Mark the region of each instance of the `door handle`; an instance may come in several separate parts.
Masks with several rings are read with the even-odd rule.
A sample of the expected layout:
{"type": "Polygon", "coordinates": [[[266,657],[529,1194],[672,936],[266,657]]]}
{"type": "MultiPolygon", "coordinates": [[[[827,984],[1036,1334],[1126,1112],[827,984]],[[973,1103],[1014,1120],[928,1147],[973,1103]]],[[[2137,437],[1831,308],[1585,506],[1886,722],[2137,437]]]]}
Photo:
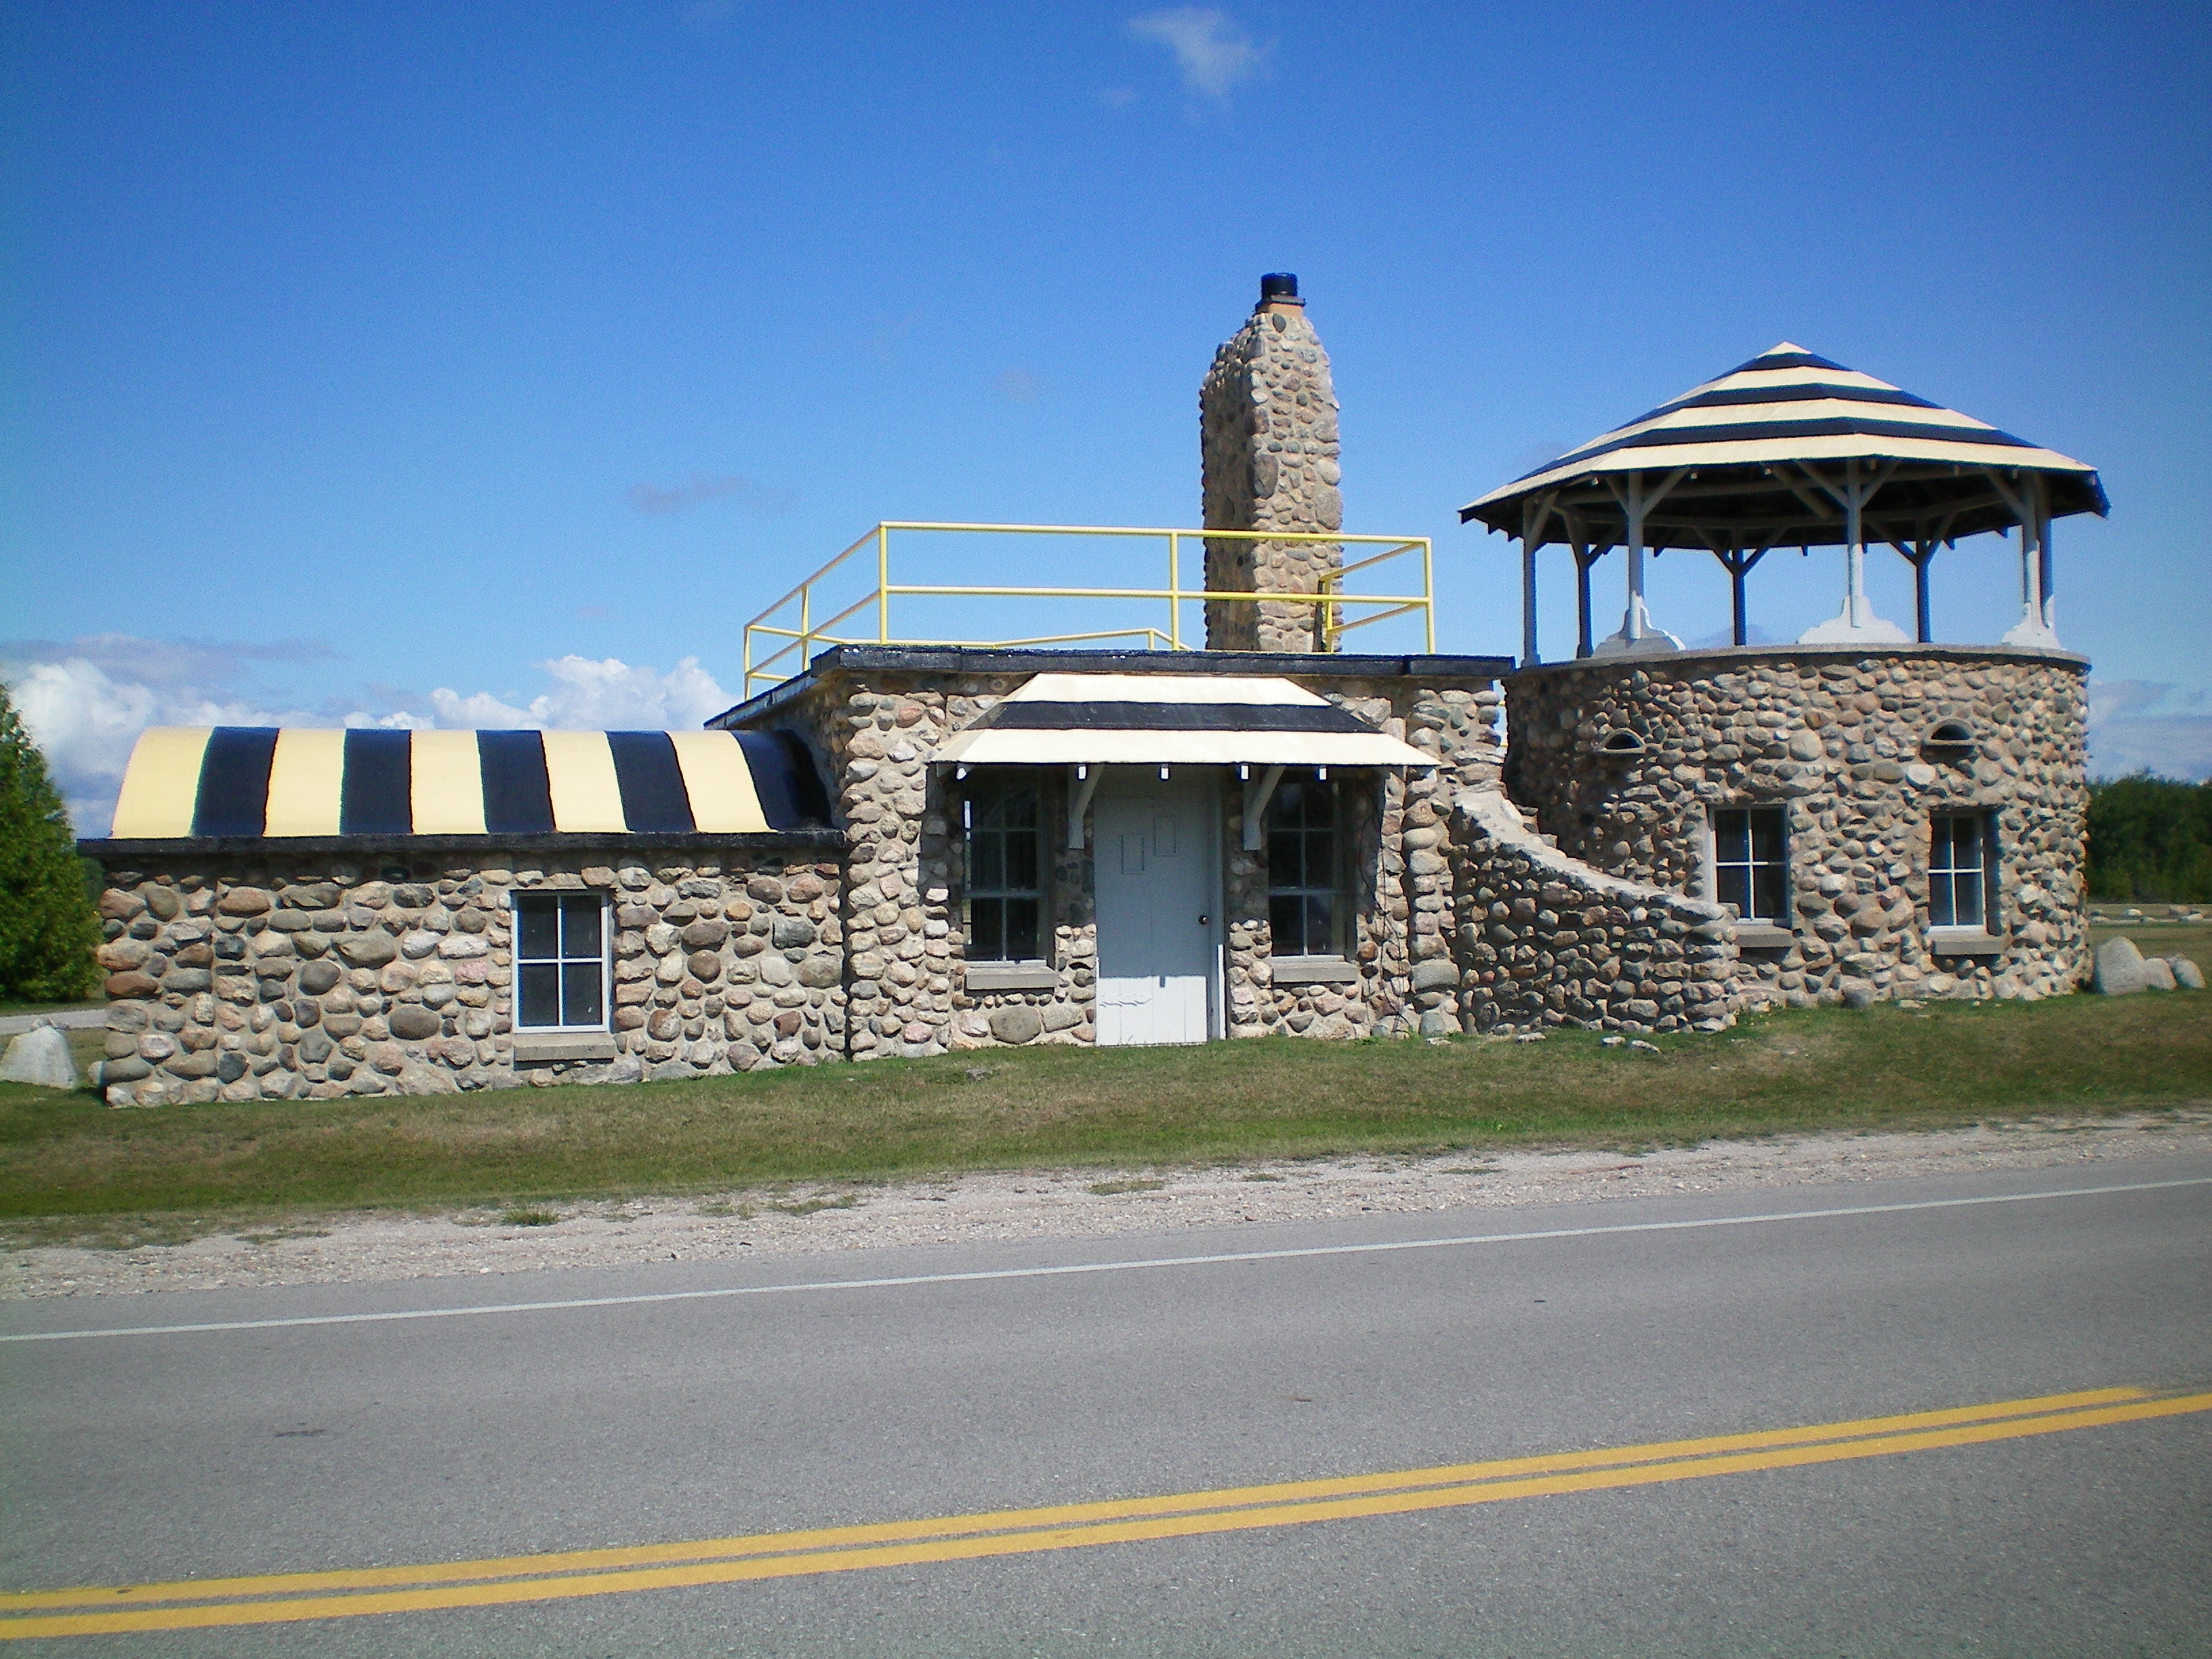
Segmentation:
{"type": "Polygon", "coordinates": [[[1198,919],[1198,922],[1201,927],[1210,925],[1210,914],[1201,914],[1198,919]]]}

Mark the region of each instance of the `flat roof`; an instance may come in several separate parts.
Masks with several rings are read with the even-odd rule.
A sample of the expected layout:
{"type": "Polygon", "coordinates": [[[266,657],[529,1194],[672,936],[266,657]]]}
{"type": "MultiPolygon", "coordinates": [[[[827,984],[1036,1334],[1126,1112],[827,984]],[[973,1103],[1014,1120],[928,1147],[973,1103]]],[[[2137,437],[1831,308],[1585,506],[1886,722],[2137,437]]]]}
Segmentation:
{"type": "Polygon", "coordinates": [[[764,716],[828,676],[842,672],[906,672],[991,675],[1172,675],[1354,679],[1407,678],[1488,683],[1514,672],[1517,662],[1510,656],[1391,653],[1063,650],[863,644],[833,647],[817,656],[804,672],[707,720],[709,728],[729,729],[764,716]]]}

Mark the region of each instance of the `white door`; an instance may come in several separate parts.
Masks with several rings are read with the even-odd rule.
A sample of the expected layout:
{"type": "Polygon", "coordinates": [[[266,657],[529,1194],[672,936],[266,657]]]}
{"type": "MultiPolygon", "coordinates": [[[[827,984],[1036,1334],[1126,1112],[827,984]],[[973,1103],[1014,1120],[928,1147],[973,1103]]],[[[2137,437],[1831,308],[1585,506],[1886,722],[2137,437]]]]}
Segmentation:
{"type": "Polygon", "coordinates": [[[1219,834],[1216,778],[1209,772],[1187,771],[1164,781],[1150,772],[1133,776],[1109,772],[1093,804],[1099,958],[1096,1039],[1102,1046],[1202,1043],[1211,1033],[1217,967],[1216,925],[1219,908],[1216,851],[1219,834]]]}

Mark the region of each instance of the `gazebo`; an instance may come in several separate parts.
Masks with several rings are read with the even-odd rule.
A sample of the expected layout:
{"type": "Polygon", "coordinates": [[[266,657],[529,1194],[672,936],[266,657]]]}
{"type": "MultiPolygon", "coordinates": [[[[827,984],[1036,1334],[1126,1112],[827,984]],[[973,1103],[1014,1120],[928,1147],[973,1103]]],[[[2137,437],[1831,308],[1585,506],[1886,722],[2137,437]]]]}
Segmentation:
{"type": "Polygon", "coordinates": [[[1845,586],[1840,613],[1801,635],[1801,644],[1910,645],[1901,628],[1875,615],[1864,591],[1864,553],[1869,542],[1892,545],[1915,569],[1917,641],[1931,641],[1928,571],[1936,550],[1971,534],[2021,528],[2022,612],[2003,645],[2055,648],[2051,522],[2065,515],[2109,509],[2095,469],[1785,343],[1466,506],[1460,516],[1522,541],[1523,665],[1537,662],[1537,551],[1554,542],[1571,549],[1577,568],[1579,657],[1680,651],[1682,641],[1653,625],[1644,599],[1644,555],[1669,548],[1703,549],[1718,559],[1731,578],[1734,643],[1747,643],[1744,579],[1773,547],[1843,546],[1845,586]],[[1626,550],[1626,608],[1620,631],[1592,642],[1590,567],[1617,546],[1626,550]]]}

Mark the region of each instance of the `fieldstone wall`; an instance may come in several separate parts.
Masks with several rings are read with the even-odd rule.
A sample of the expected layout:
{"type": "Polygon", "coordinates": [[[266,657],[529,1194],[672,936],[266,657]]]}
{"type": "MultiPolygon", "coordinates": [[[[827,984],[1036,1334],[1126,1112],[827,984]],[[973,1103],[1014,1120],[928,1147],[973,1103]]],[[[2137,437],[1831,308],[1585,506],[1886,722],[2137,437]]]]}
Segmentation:
{"type": "Polygon", "coordinates": [[[1433,958],[1416,971],[1417,988],[1457,990],[1462,1003],[1455,1023],[1438,1003],[1421,1014],[1422,1032],[1535,1030],[1559,1024],[1627,1033],[1723,1030],[1733,1023],[1737,970],[1733,922],[1723,908],[1655,887],[1613,877],[1568,856],[1539,836],[1501,792],[1488,789],[1463,792],[1454,804],[1452,821],[1458,845],[1454,897],[1456,947],[1453,962],[1433,958]]]}
{"type": "MultiPolygon", "coordinates": [[[[1091,853],[1066,849],[1066,772],[1051,768],[1040,781],[1053,872],[1048,900],[1054,983],[1048,989],[990,990],[969,984],[964,967],[964,841],[959,831],[957,781],[928,762],[939,746],[1026,681],[1026,673],[875,672],[827,674],[775,713],[775,720],[800,732],[823,763],[850,843],[845,923],[849,955],[848,1052],[856,1060],[1004,1045],[1093,1042],[1097,950],[1091,853]]],[[[1243,850],[1241,789],[1225,784],[1224,870],[1228,1030],[1237,1036],[1277,1032],[1342,1036],[1413,1026],[1414,964],[1450,956],[1449,809],[1455,789],[1495,784],[1502,761],[1499,690],[1407,677],[1369,679],[1288,676],[1439,760],[1436,773],[1387,774],[1353,825],[1357,915],[1349,955],[1359,971],[1352,981],[1275,986],[1271,971],[1264,854],[1243,850]]]]}
{"type": "Polygon", "coordinates": [[[2085,661],[2064,653],[1989,647],[1816,648],[1796,645],[1575,662],[1523,670],[1509,679],[1509,789],[1565,850],[1607,873],[1680,892],[1703,892],[1705,816],[1713,806],[1778,804],[1786,807],[1795,928],[1786,948],[1746,951],[1744,994],[1798,1005],[1917,995],[2033,998],[2074,989],[2088,973],[2082,886],[2086,792],[2085,661]],[[1933,812],[1974,809],[1996,816],[2001,858],[1995,955],[1945,956],[1932,948],[1927,921],[1929,820],[1933,812]],[[1960,722],[1974,739],[1972,752],[1946,751],[1927,741],[1940,723],[1960,722]],[[1612,757],[1601,746],[1614,733],[1632,734],[1642,753],[1612,757]]]}
{"type": "MultiPolygon", "coordinates": [[[[701,1075],[840,1057],[845,1021],[840,867],[815,852],[732,857],[647,849],[454,856],[406,881],[367,877],[356,863],[281,854],[111,868],[100,906],[106,936],[99,957],[108,971],[107,1059],[99,1078],[111,1105],[427,1093],[556,1080],[619,1081],[701,1075]],[[610,895],[613,934],[612,1034],[596,1054],[518,1060],[513,1018],[512,894],[585,890],[610,895]]],[[[572,1037],[521,1034],[532,1048],[577,1046],[572,1037]]]]}
{"type": "MultiPolygon", "coordinates": [[[[1342,528],[1338,410],[1327,355],[1299,303],[1264,304],[1237,334],[1218,349],[1200,391],[1204,525],[1209,528],[1327,532],[1342,528]]],[[[1206,542],[1206,582],[1209,590],[1314,592],[1322,576],[1342,568],[1340,545],[1215,539],[1206,542]]],[[[1208,601],[1205,606],[1208,649],[1311,652],[1325,649],[1320,605],[1208,601]]]]}
{"type": "Polygon", "coordinates": [[[1344,1037],[1412,1030],[1428,1012],[1457,1015],[1456,989],[1418,984],[1423,965],[1451,953],[1450,801],[1459,788],[1495,786],[1504,757],[1498,724],[1503,696],[1494,686],[1469,687],[1417,681],[1331,681],[1316,678],[1298,682],[1438,760],[1435,772],[1387,773],[1347,802],[1353,915],[1346,953],[1358,971],[1353,981],[1275,982],[1265,854],[1242,849],[1242,793],[1232,793],[1226,804],[1225,907],[1230,1034],[1344,1037]]]}

